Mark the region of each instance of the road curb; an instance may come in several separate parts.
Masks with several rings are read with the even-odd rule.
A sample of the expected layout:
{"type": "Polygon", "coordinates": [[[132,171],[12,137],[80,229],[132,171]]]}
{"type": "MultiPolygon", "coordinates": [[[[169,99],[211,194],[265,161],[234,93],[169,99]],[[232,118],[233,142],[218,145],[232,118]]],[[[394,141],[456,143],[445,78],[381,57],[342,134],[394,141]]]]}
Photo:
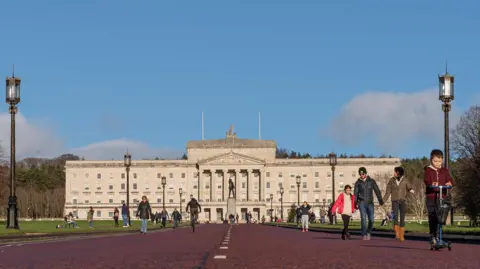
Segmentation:
{"type": "MultiPolygon", "coordinates": [[[[480,236],[465,235],[451,234],[445,234],[443,239],[455,243],[473,244],[477,245],[480,244],[480,236]]],[[[418,241],[429,241],[431,237],[427,234],[423,234],[405,233],[405,240],[418,241]]],[[[337,234],[341,234],[343,231],[336,229],[314,228],[309,228],[309,231],[315,232],[319,232],[337,234]]],[[[371,236],[386,238],[393,238],[394,236],[393,232],[373,231],[371,236]]],[[[270,226],[281,228],[294,229],[300,230],[300,227],[283,225],[269,224],[265,224],[263,225],[270,226]]],[[[361,232],[357,230],[352,230],[349,232],[353,235],[361,235],[361,232]]]]}

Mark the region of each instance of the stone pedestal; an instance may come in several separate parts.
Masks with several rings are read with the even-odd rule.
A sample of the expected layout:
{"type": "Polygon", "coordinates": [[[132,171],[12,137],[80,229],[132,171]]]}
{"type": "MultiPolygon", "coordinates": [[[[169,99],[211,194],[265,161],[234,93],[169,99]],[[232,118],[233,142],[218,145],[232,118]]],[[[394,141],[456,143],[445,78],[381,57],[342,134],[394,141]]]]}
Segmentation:
{"type": "Polygon", "coordinates": [[[234,198],[228,198],[227,203],[227,219],[230,214],[234,214],[232,215],[236,216],[236,199],[234,198]]]}

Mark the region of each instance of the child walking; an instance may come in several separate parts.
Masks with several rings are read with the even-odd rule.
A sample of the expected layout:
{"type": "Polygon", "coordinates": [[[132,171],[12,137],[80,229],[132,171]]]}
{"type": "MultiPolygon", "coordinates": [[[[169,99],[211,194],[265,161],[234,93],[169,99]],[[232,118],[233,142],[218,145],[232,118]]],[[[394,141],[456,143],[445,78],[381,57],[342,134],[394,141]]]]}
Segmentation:
{"type": "Polygon", "coordinates": [[[341,237],[343,240],[352,238],[348,230],[349,223],[353,213],[355,212],[355,198],[351,191],[351,186],[347,184],[344,188],[344,192],[340,194],[337,199],[333,205],[331,210],[331,214],[334,215],[338,212],[341,215],[344,226],[341,237]]]}
{"type": "MultiPolygon", "coordinates": [[[[438,219],[439,201],[439,189],[430,188],[430,186],[452,186],[453,182],[448,169],[442,166],[443,160],[443,152],[438,149],[431,150],[430,159],[431,164],[425,167],[424,180],[426,187],[426,203],[428,214],[429,227],[431,238],[431,243],[436,245],[437,237],[437,233],[439,221],[438,219]]],[[[446,197],[447,193],[447,189],[443,189],[442,197],[446,197]]]]}

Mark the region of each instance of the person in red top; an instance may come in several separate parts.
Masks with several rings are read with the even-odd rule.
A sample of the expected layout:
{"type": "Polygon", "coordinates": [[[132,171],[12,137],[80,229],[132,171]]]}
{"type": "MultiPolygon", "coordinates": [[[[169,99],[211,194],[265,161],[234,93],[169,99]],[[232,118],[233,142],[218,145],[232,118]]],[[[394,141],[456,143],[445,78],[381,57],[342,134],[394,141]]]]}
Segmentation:
{"type": "MultiPolygon", "coordinates": [[[[439,189],[429,188],[429,186],[452,186],[453,182],[452,178],[448,169],[442,166],[443,160],[443,152],[438,149],[431,150],[430,159],[431,164],[425,167],[424,172],[424,182],[426,186],[426,204],[428,212],[429,227],[432,243],[436,244],[437,236],[438,224],[439,222],[437,213],[439,206],[439,189]]],[[[442,195],[444,198],[447,193],[447,190],[445,188],[442,195]]]]}
{"type": "Polygon", "coordinates": [[[344,188],[344,193],[339,194],[339,195],[331,209],[332,216],[337,213],[341,214],[344,225],[344,228],[342,232],[342,240],[349,239],[351,237],[348,230],[349,223],[353,213],[355,212],[355,198],[351,191],[351,186],[347,184],[344,188]]]}

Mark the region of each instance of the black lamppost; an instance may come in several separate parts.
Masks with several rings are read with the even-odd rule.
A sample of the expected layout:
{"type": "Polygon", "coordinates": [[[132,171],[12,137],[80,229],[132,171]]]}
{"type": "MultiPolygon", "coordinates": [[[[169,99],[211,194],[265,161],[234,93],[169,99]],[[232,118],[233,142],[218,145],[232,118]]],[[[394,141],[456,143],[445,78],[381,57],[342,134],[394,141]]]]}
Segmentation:
{"type": "Polygon", "coordinates": [[[11,133],[10,156],[10,194],[8,202],[7,224],[6,229],[19,229],[18,220],[18,216],[17,199],[15,189],[15,167],[16,163],[15,154],[16,149],[15,142],[15,115],[17,112],[17,104],[20,103],[20,90],[21,78],[16,78],[13,73],[12,77],[6,77],[6,103],[9,104],[9,112],[11,115],[11,133]]]}
{"type": "Polygon", "coordinates": [[[182,214],[182,196],[183,192],[182,188],[179,188],[180,203],[180,214],[182,214]]]}
{"type": "Polygon", "coordinates": [[[271,222],[273,222],[273,194],[270,194],[271,207],[270,212],[271,222]]]}
{"type": "Polygon", "coordinates": [[[300,192],[301,176],[299,175],[298,174],[296,178],[297,190],[297,203],[299,207],[300,205],[300,192]]]}
{"type": "Polygon", "coordinates": [[[281,199],[281,214],[280,212],[282,221],[283,223],[283,198],[284,190],[283,185],[280,189],[281,199]]]}
{"type": "Polygon", "coordinates": [[[129,197],[129,175],[131,164],[131,154],[130,154],[127,152],[124,156],[124,165],[126,169],[126,202],[128,210],[127,218],[128,220],[129,225],[131,228],[130,208],[129,205],[130,200],[129,197]]]}
{"type": "MultiPolygon", "coordinates": [[[[332,176],[332,203],[336,202],[335,201],[335,167],[337,164],[337,155],[333,152],[329,154],[329,161],[331,166],[332,176]]],[[[333,215],[332,218],[332,224],[336,224],[336,215],[333,215]]]]}
{"type": "MultiPolygon", "coordinates": [[[[446,69],[445,75],[439,76],[439,100],[443,101],[442,108],[444,115],[444,150],[445,154],[444,163],[444,167],[448,169],[449,165],[449,113],[451,109],[451,106],[450,102],[454,100],[454,76],[450,75],[446,69]]],[[[452,226],[454,223],[453,206],[450,213],[450,220],[452,226]]]]}
{"type": "Polygon", "coordinates": [[[163,192],[163,199],[162,197],[163,205],[163,210],[165,210],[165,192],[166,178],[164,175],[161,179],[161,181],[163,192]]]}

